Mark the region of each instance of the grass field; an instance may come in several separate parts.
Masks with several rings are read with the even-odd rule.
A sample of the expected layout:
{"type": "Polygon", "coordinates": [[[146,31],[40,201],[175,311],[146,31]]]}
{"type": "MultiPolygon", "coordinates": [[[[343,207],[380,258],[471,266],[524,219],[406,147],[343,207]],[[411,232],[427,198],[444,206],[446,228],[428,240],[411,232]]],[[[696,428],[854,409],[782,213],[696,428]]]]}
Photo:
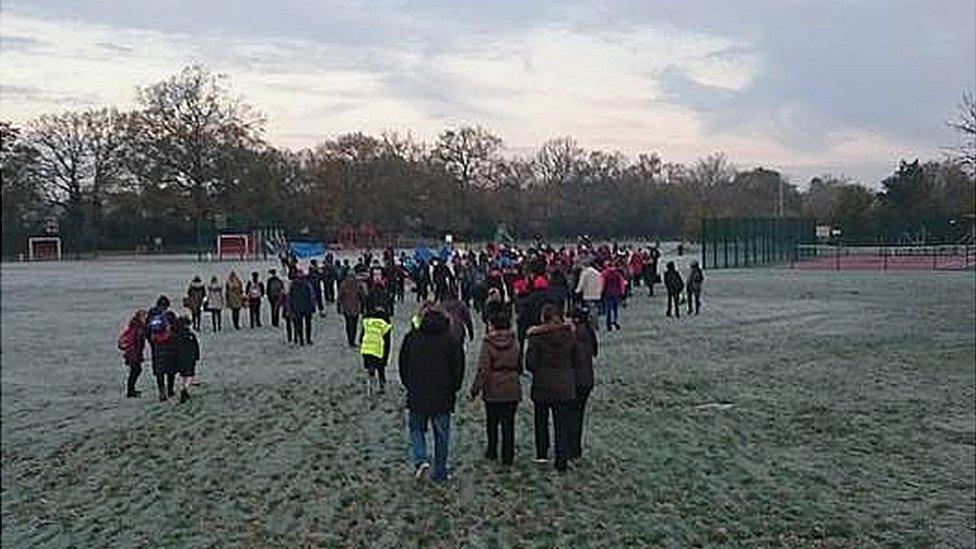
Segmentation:
{"type": "MultiPolygon", "coordinates": [[[[317,321],[314,348],[286,347],[283,333],[269,329],[202,335],[201,387],[187,404],[155,402],[148,372],[140,379],[143,399],[122,399],[124,370],[114,346],[118,328],[132,309],[146,306],[161,292],[180,294],[193,273],[208,275],[217,267],[174,261],[157,263],[120,261],[2,266],[2,543],[4,547],[420,547],[833,546],[973,547],[976,527],[976,282],[973,272],[861,273],[805,272],[776,269],[708,272],[702,316],[665,319],[663,298],[638,299],[622,312],[623,332],[602,335],[596,387],[590,401],[584,458],[564,477],[532,464],[531,408],[524,402],[518,411],[516,465],[509,470],[482,461],[482,406],[465,402],[455,415],[451,483],[444,489],[416,483],[410,475],[400,391],[367,405],[358,357],[343,345],[342,325],[334,313],[317,321]]],[[[399,310],[396,340],[405,332],[407,311],[399,310]]],[[[467,390],[475,353],[469,352],[467,390]]]]}

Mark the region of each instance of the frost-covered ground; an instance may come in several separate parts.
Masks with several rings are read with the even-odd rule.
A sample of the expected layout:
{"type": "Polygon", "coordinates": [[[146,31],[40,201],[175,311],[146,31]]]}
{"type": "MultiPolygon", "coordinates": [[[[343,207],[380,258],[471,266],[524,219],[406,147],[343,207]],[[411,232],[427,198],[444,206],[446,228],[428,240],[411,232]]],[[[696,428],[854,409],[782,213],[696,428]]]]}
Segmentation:
{"type": "MultiPolygon", "coordinates": [[[[2,543],[4,547],[265,547],[270,546],[443,547],[715,545],[810,546],[821,540],[832,546],[973,546],[975,533],[976,281],[972,272],[865,273],[768,270],[709,271],[702,316],[665,319],[663,298],[634,300],[623,313],[624,331],[603,336],[597,386],[590,400],[584,459],[563,478],[532,464],[531,408],[524,402],[518,412],[516,465],[510,470],[482,461],[482,407],[463,403],[454,418],[453,481],[443,490],[411,479],[399,391],[367,404],[358,357],[344,346],[340,322],[334,313],[316,322],[313,348],[286,347],[283,333],[270,328],[202,334],[202,385],[188,404],[156,403],[149,374],[143,374],[141,400],[122,399],[124,370],[114,347],[117,329],[133,309],[147,306],[159,293],[180,294],[190,276],[228,270],[232,266],[146,260],[2,266],[2,543]]],[[[404,331],[407,311],[398,311],[397,341],[404,331]]]]}

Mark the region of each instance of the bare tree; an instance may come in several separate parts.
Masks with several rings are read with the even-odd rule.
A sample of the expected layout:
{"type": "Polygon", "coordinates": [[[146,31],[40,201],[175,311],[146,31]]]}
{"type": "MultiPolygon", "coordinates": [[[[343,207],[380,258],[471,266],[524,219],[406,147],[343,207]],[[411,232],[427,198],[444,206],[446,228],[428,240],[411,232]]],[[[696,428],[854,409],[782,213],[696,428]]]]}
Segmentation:
{"type": "Polygon", "coordinates": [[[234,181],[233,164],[236,149],[247,147],[259,147],[262,143],[264,119],[248,105],[230,96],[225,76],[211,73],[200,66],[188,66],[175,76],[142,89],[138,92],[138,100],[142,108],[138,111],[136,127],[147,158],[156,164],[166,184],[175,186],[190,199],[193,216],[196,221],[199,247],[199,223],[213,211],[212,197],[220,186],[234,181]]]}
{"type": "Polygon", "coordinates": [[[976,90],[968,90],[963,93],[961,101],[958,106],[958,117],[948,122],[949,126],[962,134],[963,143],[955,148],[960,160],[968,170],[970,174],[976,174],[976,90]]]}
{"type": "Polygon", "coordinates": [[[462,188],[474,186],[485,188],[495,183],[498,177],[498,165],[500,161],[500,153],[503,143],[501,139],[480,126],[467,126],[446,130],[440,135],[432,153],[433,158],[444,166],[447,172],[451,174],[462,188]]]}

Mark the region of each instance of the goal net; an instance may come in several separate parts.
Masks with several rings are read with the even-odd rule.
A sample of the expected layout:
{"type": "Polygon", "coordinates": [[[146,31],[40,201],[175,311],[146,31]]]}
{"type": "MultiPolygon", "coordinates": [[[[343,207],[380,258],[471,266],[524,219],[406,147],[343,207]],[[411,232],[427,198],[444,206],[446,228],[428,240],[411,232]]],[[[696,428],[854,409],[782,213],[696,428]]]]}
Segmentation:
{"type": "Polygon", "coordinates": [[[29,260],[34,261],[55,261],[60,260],[62,255],[61,242],[60,237],[30,237],[28,240],[28,252],[29,260]]]}
{"type": "Polygon", "coordinates": [[[217,256],[218,260],[229,259],[243,260],[252,257],[253,253],[251,234],[222,234],[217,236],[217,256]]]}

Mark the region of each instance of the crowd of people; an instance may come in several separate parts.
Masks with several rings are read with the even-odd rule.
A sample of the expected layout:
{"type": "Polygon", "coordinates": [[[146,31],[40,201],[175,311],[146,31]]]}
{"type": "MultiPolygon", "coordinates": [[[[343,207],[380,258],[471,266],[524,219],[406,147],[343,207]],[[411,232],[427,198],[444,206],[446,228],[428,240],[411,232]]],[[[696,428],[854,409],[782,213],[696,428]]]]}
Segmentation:
{"type": "Polygon", "coordinates": [[[342,317],[347,345],[358,350],[365,372],[367,398],[385,392],[392,345],[395,307],[403,305],[410,287],[419,306],[399,347],[397,364],[400,382],[406,390],[409,429],[415,476],[446,481],[451,418],[463,382],[467,347],[474,342],[476,318],[484,327],[469,397],[485,401],[486,458],[508,464],[514,461],[516,411],[522,398],[522,379],[532,379],[529,394],[534,411],[535,462],[548,464],[551,452],[555,469],[561,472],[582,453],[585,406],[594,384],[593,361],[598,355],[598,330],[621,330],[621,312],[644,286],[653,298],[655,285],[663,283],[667,296],[666,316],[678,317],[685,300],[688,314],[699,314],[704,274],[694,261],[685,282],[671,261],[659,275],[659,247],[633,248],[605,245],[596,247],[584,238],[574,247],[555,248],[539,243],[530,248],[489,245],[478,251],[442,250],[441,254],[398,254],[389,248],[377,256],[365,251],[354,264],[327,254],[322,262],[313,259],[304,266],[293,254],[281,253],[282,278],[273,267],[264,280],[254,271],[245,283],[233,270],[224,282],[214,275],[207,284],[198,276],[191,280],[183,299],[184,315],[172,311],[168,296],[160,296],[151,309],[137,311],[118,339],[128,369],[127,396],[136,398],[144,348],[148,344],[160,402],[175,396],[175,379],[179,375],[180,402],[188,401],[190,388],[196,384],[196,364],[201,355],[195,332],[201,331],[203,314],[209,313],[212,333],[223,331],[223,310],[229,308],[233,329],[242,330],[241,309],[247,309],[250,329],[261,328],[265,301],[273,328],[284,324],[288,343],[300,346],[313,345],[313,316],[325,316],[331,306],[342,317]],[[433,470],[426,439],[429,426],[433,433],[433,470]]]}

